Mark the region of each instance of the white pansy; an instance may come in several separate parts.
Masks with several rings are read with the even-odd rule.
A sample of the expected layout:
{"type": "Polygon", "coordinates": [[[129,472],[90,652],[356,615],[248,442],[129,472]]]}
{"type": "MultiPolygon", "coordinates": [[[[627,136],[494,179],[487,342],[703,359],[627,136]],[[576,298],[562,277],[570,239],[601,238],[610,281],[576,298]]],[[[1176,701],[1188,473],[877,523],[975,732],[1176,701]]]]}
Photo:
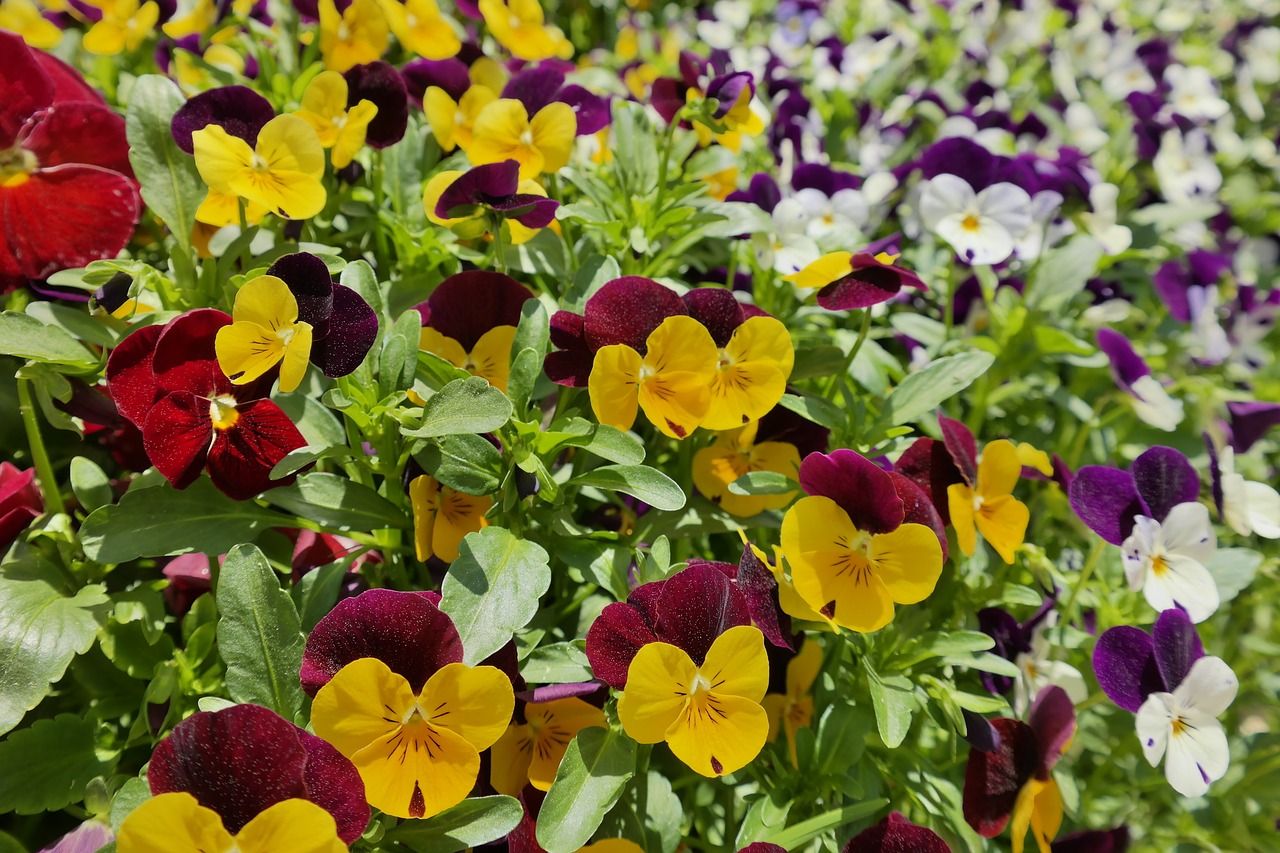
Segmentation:
{"type": "Polygon", "coordinates": [[[819,241],[832,236],[840,236],[845,243],[855,242],[860,238],[870,219],[870,206],[857,189],[841,189],[830,196],[816,188],[805,188],[796,192],[794,198],[808,213],[806,228],[807,235],[819,241]]]}
{"type": "Polygon", "coordinates": [[[1193,130],[1183,134],[1176,130],[1170,130],[1163,134],[1158,152],[1153,159],[1153,166],[1161,192],[1167,201],[1175,204],[1189,202],[1213,195],[1221,188],[1223,179],[1220,171],[1214,162],[1209,143],[1209,138],[1202,130],[1193,130]]]}
{"type": "Polygon", "coordinates": [[[1151,693],[1136,714],[1136,729],[1146,758],[1153,768],[1164,759],[1166,780],[1182,795],[1192,797],[1204,795],[1212,782],[1223,777],[1229,767],[1229,749],[1225,731],[1217,719],[1235,699],[1238,689],[1238,679],[1224,661],[1217,657],[1203,657],[1195,662],[1185,678],[1173,691],[1151,693]]]}
{"type": "Polygon", "coordinates": [[[1230,357],[1232,349],[1226,333],[1219,320],[1218,313],[1220,299],[1217,285],[1209,286],[1190,286],[1187,291],[1187,297],[1193,341],[1191,352],[1194,357],[1203,362],[1211,364],[1218,364],[1230,357]]]}
{"type": "Polygon", "coordinates": [[[1063,196],[1056,191],[1046,190],[1037,193],[1031,197],[1031,223],[1027,230],[1015,238],[1014,255],[1020,259],[1029,260],[1038,257],[1044,248],[1069,233],[1071,229],[1061,227],[1053,228],[1054,220],[1063,202],[1063,196]]]}
{"type": "Polygon", "coordinates": [[[1184,609],[1193,622],[1200,623],[1215,612],[1220,601],[1218,588],[1206,565],[1216,550],[1216,535],[1211,524],[1208,509],[1201,503],[1187,502],[1173,506],[1162,523],[1146,516],[1137,516],[1132,533],[1121,545],[1123,562],[1129,587],[1134,590],[1141,589],[1147,602],[1158,612],[1174,608],[1184,609]]]}
{"type": "Polygon", "coordinates": [[[1245,42],[1242,49],[1244,59],[1253,79],[1264,85],[1273,85],[1280,82],[1280,29],[1273,27],[1265,27],[1254,31],[1245,42]]]}
{"type": "Polygon", "coordinates": [[[1270,539],[1280,538],[1280,494],[1273,488],[1261,482],[1249,481],[1234,471],[1234,452],[1229,446],[1220,451],[1218,462],[1223,502],[1223,519],[1234,531],[1243,536],[1254,534],[1270,539]]]}
{"type": "Polygon", "coordinates": [[[1067,106],[1064,117],[1069,137],[1074,146],[1086,154],[1091,154],[1103,148],[1110,139],[1110,135],[1101,129],[1096,114],[1084,101],[1074,101],[1067,106]]]}
{"type": "Polygon", "coordinates": [[[920,198],[920,216],[924,227],[941,237],[961,256],[973,264],[997,264],[1009,258],[1014,251],[1016,244],[1032,226],[1032,200],[1025,190],[1011,183],[996,183],[977,193],[963,178],[949,174],[941,174],[923,183],[920,198]]]}
{"type": "Polygon", "coordinates": [[[770,267],[784,276],[797,272],[822,255],[816,241],[807,234],[812,216],[796,198],[785,198],[775,206],[772,216],[774,229],[772,234],[757,234],[753,239],[753,245],[758,263],[763,267],[770,267]]]}
{"type": "Polygon", "coordinates": [[[1165,81],[1170,87],[1169,105],[1174,112],[1192,120],[1201,119],[1211,121],[1220,118],[1230,111],[1229,104],[1218,95],[1217,88],[1207,68],[1196,66],[1175,65],[1168,66],[1164,75],[1165,81]]]}
{"type": "Polygon", "coordinates": [[[1185,411],[1183,401],[1171,397],[1158,379],[1151,375],[1146,375],[1130,384],[1135,412],[1142,421],[1158,429],[1168,432],[1174,431],[1184,418],[1185,411]]]}
{"type": "Polygon", "coordinates": [[[750,24],[751,16],[751,5],[743,0],[718,0],[712,8],[712,19],[699,21],[696,29],[701,40],[711,47],[722,50],[728,50],[738,44],[742,34],[750,24]]]}
{"type": "Polygon", "coordinates": [[[1043,687],[1054,685],[1062,688],[1075,705],[1086,700],[1090,692],[1080,671],[1064,661],[1053,660],[1049,657],[1051,650],[1046,634],[1056,623],[1058,614],[1052,611],[1033,631],[1030,651],[1021,653],[1016,657],[1015,664],[1019,670],[1019,675],[1014,681],[1014,697],[1013,708],[1019,717],[1023,716],[1033,699],[1043,687]]]}
{"type": "Polygon", "coordinates": [[[1132,245],[1132,231],[1127,227],[1117,224],[1117,212],[1116,203],[1119,191],[1115,184],[1107,183],[1098,183],[1090,188],[1089,199],[1092,211],[1080,215],[1089,234],[1100,243],[1105,253],[1109,256],[1121,254],[1132,245]]]}

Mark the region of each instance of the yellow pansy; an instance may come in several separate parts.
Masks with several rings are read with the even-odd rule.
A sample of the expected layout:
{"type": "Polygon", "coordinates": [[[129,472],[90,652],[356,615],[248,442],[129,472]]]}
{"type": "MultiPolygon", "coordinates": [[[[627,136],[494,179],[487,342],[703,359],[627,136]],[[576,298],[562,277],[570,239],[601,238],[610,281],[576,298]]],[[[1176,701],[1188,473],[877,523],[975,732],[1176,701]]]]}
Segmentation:
{"type": "Polygon", "coordinates": [[[498,98],[497,93],[485,85],[473,84],[456,103],[444,89],[434,86],[428,88],[424,94],[424,112],[431,130],[442,150],[448,152],[459,146],[466,152],[471,144],[476,121],[483,110],[498,98]]]}
{"type": "Polygon", "coordinates": [[[711,404],[703,424],[707,429],[722,430],[733,429],[764,416],[777,404],[783,394],[794,363],[794,351],[789,332],[781,322],[774,317],[756,316],[748,319],[736,328],[726,346],[719,351],[718,365],[711,384],[711,404]]]}
{"type": "Polygon", "coordinates": [[[487,380],[492,385],[505,393],[510,370],[510,355],[517,327],[505,325],[494,327],[483,334],[470,352],[465,351],[460,343],[429,326],[424,326],[420,333],[420,349],[438,355],[457,367],[487,380]]]}
{"type": "Polygon", "coordinates": [[[567,164],[573,147],[577,126],[576,116],[569,104],[553,102],[542,108],[530,119],[523,103],[514,99],[498,99],[485,106],[476,118],[470,143],[466,150],[473,164],[480,165],[513,159],[520,163],[520,179],[531,179],[544,172],[554,173],[567,164]]]}
{"type": "Polygon", "coordinates": [[[489,30],[496,40],[517,58],[529,61],[538,61],[554,57],[568,60],[573,54],[573,47],[558,27],[545,24],[544,11],[537,0],[479,0],[479,8],[489,30]]]}
{"type": "Polygon", "coordinates": [[[410,483],[410,496],[414,517],[416,555],[419,560],[424,562],[434,556],[445,562],[452,562],[458,558],[460,543],[467,534],[485,528],[489,522],[483,517],[493,504],[492,498],[485,496],[472,496],[442,485],[430,475],[420,475],[410,483]]]}
{"type": "Polygon", "coordinates": [[[347,110],[349,87],[344,77],[336,71],[323,71],[308,84],[302,98],[301,109],[294,114],[308,123],[316,133],[322,146],[332,149],[331,159],[334,169],[340,169],[350,164],[365,141],[368,126],[377,113],[377,106],[366,98],[347,110]]]}
{"type": "Polygon", "coordinates": [[[338,13],[334,0],[318,0],[320,27],[320,51],[326,68],[342,73],[357,65],[373,62],[381,58],[389,43],[389,26],[378,0],[354,0],[343,13],[338,13]]]}
{"type": "Polygon", "coordinates": [[[218,330],[215,340],[215,350],[221,368],[234,384],[246,384],[262,376],[273,367],[280,365],[279,389],[283,392],[293,391],[298,387],[307,369],[313,338],[313,329],[309,323],[299,321],[297,300],[284,281],[274,276],[264,275],[249,281],[237,293],[232,313],[233,323],[218,330]]]}
{"type": "Polygon", "coordinates": [[[644,849],[634,842],[624,838],[615,838],[611,839],[604,839],[580,848],[579,853],[644,853],[644,849]]]}
{"type": "Polygon", "coordinates": [[[948,506],[959,546],[966,556],[972,556],[976,546],[975,528],[1008,564],[1013,564],[1015,553],[1023,543],[1029,519],[1029,509],[1011,494],[1020,476],[1022,464],[1017,450],[1011,442],[1003,439],[987,443],[978,462],[976,480],[972,487],[965,482],[948,486],[948,506]]]}
{"type": "Polygon", "coordinates": [[[618,702],[618,715],[627,734],[642,745],[666,741],[676,757],[702,776],[715,777],[734,772],[751,762],[765,744],[769,728],[768,716],[761,704],[767,690],[769,668],[761,631],[753,626],[736,626],[717,637],[699,667],[682,648],[658,641],[643,646],[629,665],[625,689],[618,702]]]}
{"type": "Polygon", "coordinates": [[[440,60],[454,57],[462,46],[453,23],[442,15],[436,0],[382,0],[381,5],[391,29],[402,46],[407,50],[431,60],[440,60]]]}
{"type": "Polygon", "coordinates": [[[127,816],[120,828],[116,843],[117,853],[212,853],[216,851],[238,851],[242,853],[345,853],[348,848],[338,837],[334,817],[319,805],[304,799],[289,799],[276,803],[255,816],[234,836],[226,830],[218,813],[202,806],[191,793],[162,793],[145,801],[127,816]]]}
{"type": "Polygon", "coordinates": [[[1052,477],[1054,473],[1054,467],[1052,461],[1047,453],[1026,442],[1020,442],[1016,447],[1018,459],[1022,466],[1032,468],[1047,477],[1052,477]]]}
{"type": "MultiPolygon", "coordinates": [[[[205,198],[197,209],[195,215],[197,222],[219,228],[239,224],[240,218],[238,196],[208,190],[205,198]]],[[[247,225],[257,225],[269,211],[265,206],[255,202],[246,204],[245,219],[247,225]]]]}
{"type": "Polygon", "coordinates": [[[1043,780],[1033,775],[1018,792],[1010,822],[1010,833],[1013,853],[1022,853],[1025,845],[1025,837],[1028,827],[1032,830],[1034,838],[1041,853],[1051,853],[1053,839],[1060,829],[1063,821],[1063,805],[1060,791],[1052,775],[1043,780]]]}
{"type": "Polygon", "coordinates": [[[769,742],[775,741],[781,731],[785,731],[793,766],[799,768],[796,744],[796,734],[799,729],[811,726],[814,710],[814,702],[810,692],[819,673],[823,657],[820,645],[812,640],[806,640],[799,653],[788,662],[786,669],[786,694],[769,694],[764,697],[762,704],[769,716],[769,742]]]}
{"type": "Polygon", "coordinates": [[[291,115],[280,115],[268,122],[259,133],[256,148],[251,148],[243,139],[229,134],[219,125],[209,125],[192,135],[197,169],[211,191],[243,199],[251,205],[258,204],[286,218],[299,219],[314,216],[325,207],[326,192],[321,180],[324,169],[323,149],[314,130],[303,120],[291,115]]]}
{"type": "Polygon", "coordinates": [[[48,49],[55,47],[61,39],[62,30],[43,16],[40,8],[30,0],[0,0],[0,29],[12,31],[21,37],[25,43],[33,48],[48,49]]]}
{"type": "Polygon", "coordinates": [[[540,790],[548,791],[570,742],[583,728],[608,726],[604,712],[575,696],[548,702],[527,704],[524,710],[525,724],[511,724],[501,738],[492,746],[491,783],[497,792],[517,797],[528,783],[540,790]]]}
{"type": "Polygon", "coordinates": [[[710,385],[716,370],[718,351],[710,334],[702,324],[688,316],[673,316],[665,319],[647,338],[645,356],[624,343],[606,346],[596,351],[588,383],[591,405],[598,421],[623,430],[631,429],[640,408],[657,428],[668,436],[683,439],[701,424],[711,405],[710,385]]]}
{"type": "Polygon", "coordinates": [[[701,449],[694,455],[692,472],[694,484],[701,493],[731,515],[738,517],[750,517],[770,509],[782,509],[794,498],[794,492],[778,495],[737,495],[728,490],[729,484],[746,474],[755,471],[770,471],[796,479],[801,459],[795,445],[783,442],[768,442],[755,443],[759,424],[752,422],[739,428],[721,432],[712,446],[701,449]]]}
{"type": "Polygon", "coordinates": [[[104,16],[84,34],[83,45],[86,51],[94,54],[110,56],[137,49],[152,33],[158,23],[160,12],[159,6],[151,0],[142,4],[137,0],[114,0],[100,6],[104,16]]]}
{"type": "Polygon", "coordinates": [[[723,201],[736,190],[739,171],[736,166],[732,166],[706,176],[700,180],[705,183],[712,198],[723,201]]]}
{"type": "Polygon", "coordinates": [[[178,39],[194,34],[203,35],[212,29],[217,20],[217,8],[213,0],[197,0],[187,13],[179,17],[174,17],[162,26],[163,33],[171,38],[178,39]]]}
{"type": "Polygon", "coordinates": [[[435,672],[416,695],[407,680],[376,658],[361,658],[346,665],[317,693],[311,710],[314,731],[354,763],[364,783],[368,803],[386,814],[402,818],[428,818],[463,801],[475,785],[480,765],[479,752],[492,746],[506,730],[515,703],[509,678],[495,667],[449,663],[435,672]]]}

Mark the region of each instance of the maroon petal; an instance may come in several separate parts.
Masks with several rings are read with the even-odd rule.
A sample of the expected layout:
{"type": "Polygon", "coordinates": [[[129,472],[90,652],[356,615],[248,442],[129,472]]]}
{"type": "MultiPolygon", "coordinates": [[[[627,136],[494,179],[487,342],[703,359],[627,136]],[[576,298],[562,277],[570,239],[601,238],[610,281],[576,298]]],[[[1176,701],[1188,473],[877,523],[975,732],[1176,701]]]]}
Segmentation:
{"type": "Polygon", "coordinates": [[[1167,691],[1167,687],[1161,676],[1154,654],[1153,637],[1140,629],[1129,626],[1119,626],[1107,630],[1098,640],[1093,653],[1092,660],[1095,676],[1104,693],[1119,707],[1136,713],[1150,693],[1167,691]]]}
{"type": "Polygon", "coordinates": [[[459,273],[446,278],[432,293],[426,304],[428,318],[424,324],[457,341],[469,353],[482,335],[498,325],[517,326],[521,317],[521,309],[525,301],[533,297],[532,293],[513,278],[500,273],[476,270],[459,273]]]}
{"type": "Polygon", "coordinates": [[[441,194],[434,212],[437,217],[446,218],[463,214],[463,209],[482,204],[491,198],[501,198],[513,195],[518,191],[520,162],[513,160],[505,160],[500,162],[476,166],[458,177],[441,194]]]}
{"type": "Polygon", "coordinates": [[[798,650],[797,639],[792,630],[791,617],[781,610],[778,600],[778,584],[773,574],[750,546],[745,546],[737,570],[736,585],[746,602],[752,620],[772,645],[794,651],[798,650]]]}
{"type": "Polygon", "coordinates": [[[527,114],[531,117],[554,100],[564,84],[565,74],[551,62],[543,62],[535,66],[527,67],[512,76],[508,81],[502,91],[500,98],[518,100],[525,106],[527,114]]]}
{"type": "Polygon", "coordinates": [[[1085,466],[1077,472],[1070,489],[1070,503],[1074,511],[1095,533],[1111,544],[1120,545],[1132,530],[1135,516],[1145,514],[1146,509],[1141,502],[1132,476],[1127,472],[1105,466],[1085,466]]]}
{"type": "Polygon", "coordinates": [[[417,593],[375,589],[341,601],[318,622],[307,639],[300,675],[303,690],[312,697],[346,664],[362,658],[376,658],[407,679],[415,693],[419,692],[429,677],[445,665],[462,661],[463,652],[461,640],[452,622],[429,597],[417,593]]]}
{"type": "Polygon", "coordinates": [[[956,420],[943,416],[939,416],[939,425],[945,446],[965,482],[972,485],[977,481],[977,447],[975,438],[967,426],[956,420]]]}
{"type": "Polygon", "coordinates": [[[1125,853],[1129,846],[1129,831],[1125,825],[1109,830],[1088,830],[1075,832],[1053,842],[1051,846],[1052,853],[1125,853]]]}
{"type": "Polygon", "coordinates": [[[55,91],[53,83],[35,59],[34,53],[18,35],[0,30],[0,149],[6,149],[12,146],[27,119],[53,102],[55,91]]]}
{"type": "Polygon", "coordinates": [[[717,287],[694,288],[681,297],[689,315],[708,328],[717,347],[723,347],[727,345],[735,330],[745,321],[746,317],[743,307],[730,290],[717,287]]]}
{"type": "Polygon", "coordinates": [[[36,155],[42,169],[64,164],[84,164],[98,166],[132,178],[133,174],[128,157],[129,148],[126,136],[124,119],[104,104],[85,102],[72,102],[56,105],[43,112],[23,142],[23,147],[36,155]]]}
{"type": "Polygon", "coordinates": [[[1175,690],[1189,672],[1195,662],[1204,656],[1204,650],[1193,623],[1188,615],[1180,609],[1172,608],[1162,612],[1154,625],[1152,637],[1154,658],[1161,677],[1168,690],[1175,690]]]}
{"type": "Polygon", "coordinates": [[[666,580],[661,580],[640,585],[629,593],[626,603],[634,608],[640,615],[651,629],[656,630],[658,615],[658,605],[666,580]]]}
{"type": "Polygon", "coordinates": [[[332,284],[333,309],[329,318],[328,331],[324,338],[314,341],[311,352],[311,361],[319,367],[325,375],[334,378],[350,374],[362,363],[375,342],[379,327],[377,315],[360,294],[347,286],[332,284]]]}
{"type": "Polygon", "coordinates": [[[828,449],[830,430],[782,406],[776,406],[759,420],[756,440],[757,444],[769,441],[783,442],[795,446],[802,459],[811,453],[824,452],[828,449]]]}
{"type": "Polygon", "coordinates": [[[1158,446],[1149,449],[1136,458],[1130,468],[1138,494],[1149,509],[1149,515],[1159,521],[1163,521],[1173,507],[1180,503],[1197,501],[1200,490],[1199,476],[1196,470],[1182,453],[1170,447],[1158,446]]]}
{"type": "MultiPolygon", "coordinates": [[[[1002,608],[990,607],[979,610],[977,614],[979,630],[993,638],[996,642],[991,652],[1007,660],[1014,661],[1020,653],[1029,652],[1031,647],[1027,633],[1014,617],[1002,608]]],[[[982,678],[984,685],[990,692],[1000,695],[1007,694],[1013,685],[1013,678],[984,672],[982,678]]]]}
{"type": "Polygon", "coordinates": [[[664,77],[656,79],[651,88],[651,104],[669,125],[686,103],[685,92],[688,87],[684,86],[680,81],[673,78],[664,77]]]}
{"type": "Polygon", "coordinates": [[[148,326],[134,331],[122,340],[109,356],[105,374],[110,394],[120,414],[140,428],[158,396],[152,366],[156,343],[163,330],[162,326],[148,326]]]}
{"type": "Polygon", "coordinates": [[[812,453],[802,461],[799,472],[800,482],[806,494],[824,496],[833,500],[845,510],[858,530],[874,534],[890,532],[902,524],[905,510],[904,504],[887,472],[852,450],[838,449],[829,454],[812,453]]]}
{"type": "Polygon", "coordinates": [[[163,397],[151,408],[142,428],[146,453],[154,466],[176,489],[184,489],[197,479],[204,468],[214,439],[209,400],[189,392],[174,392],[163,397]]]}
{"type": "Polygon", "coordinates": [[[450,58],[442,60],[417,59],[404,66],[401,70],[409,97],[420,106],[428,88],[435,86],[445,91],[456,103],[471,85],[467,65],[458,59],[450,58]]]}
{"type": "Polygon", "coordinates": [[[550,339],[559,349],[549,353],[544,360],[544,371],[554,383],[568,387],[585,387],[588,381],[593,362],[593,352],[586,343],[583,316],[562,310],[552,315],[550,322],[550,339]]]}
{"type": "Polygon", "coordinates": [[[370,820],[371,810],[365,798],[365,788],[358,771],[352,762],[326,741],[297,727],[296,733],[307,754],[304,775],[306,798],[325,809],[335,818],[338,834],[344,843],[351,844],[362,835],[370,820]]]}
{"type": "Polygon", "coordinates": [[[962,715],[966,724],[965,740],[975,749],[985,752],[990,752],[999,748],[1002,741],[999,731],[983,716],[967,709],[962,709],[962,715]]]}
{"type": "Polygon", "coordinates": [[[786,848],[779,845],[766,842],[753,842],[740,850],[738,853],[787,853],[786,848]]]}
{"type": "Polygon", "coordinates": [[[861,309],[883,303],[895,297],[903,287],[927,289],[915,273],[897,266],[882,263],[868,253],[857,253],[852,256],[850,273],[820,289],[817,294],[817,302],[823,308],[834,311],[861,309]]]}
{"type": "Polygon", "coordinates": [[[594,675],[615,689],[625,689],[629,667],[635,656],[643,646],[657,640],[652,629],[637,609],[625,603],[615,602],[606,606],[590,627],[585,638],[585,651],[594,675]]]}
{"type": "Polygon", "coordinates": [[[388,63],[379,60],[372,63],[357,65],[343,73],[348,85],[348,107],[354,106],[362,100],[369,100],[377,106],[377,113],[367,127],[366,142],[375,149],[382,149],[399,142],[406,133],[408,118],[408,90],[404,79],[396,68],[388,63]]]}
{"type": "Polygon", "coordinates": [[[944,840],[930,829],[913,824],[898,812],[894,812],[869,829],[863,831],[845,844],[842,853],[950,853],[951,849],[944,840]]]}
{"type": "Polygon", "coordinates": [[[166,325],[157,341],[152,365],[158,393],[162,394],[178,391],[185,391],[207,396],[231,393],[232,385],[218,365],[214,342],[218,330],[233,323],[230,315],[215,309],[194,309],[176,317],[166,325]]]}
{"type": "Polygon", "coordinates": [[[944,442],[925,437],[917,439],[901,456],[894,466],[894,470],[914,482],[930,499],[944,526],[950,523],[948,489],[949,485],[965,482],[944,442]]]}
{"type": "Polygon", "coordinates": [[[191,134],[212,124],[222,127],[228,134],[243,139],[252,147],[256,146],[258,135],[264,125],[275,117],[274,109],[267,99],[247,86],[233,85],[209,90],[192,97],[175,114],[171,123],[171,133],[179,148],[189,154],[195,152],[191,134]]]}
{"type": "Polygon", "coordinates": [[[1035,734],[1030,727],[1020,721],[999,717],[991,722],[1000,735],[1000,747],[989,752],[971,749],[967,762],[963,795],[963,811],[966,822],[981,835],[987,838],[995,838],[1004,829],[1012,813],[1019,791],[1036,770],[1038,752],[1035,734]]]}
{"type": "Polygon", "coordinates": [[[683,649],[697,665],[701,665],[714,640],[731,627],[751,624],[750,611],[743,595],[723,572],[704,564],[690,566],[667,579],[657,605],[656,633],[659,639],[683,649]]]}
{"type": "Polygon", "coordinates": [[[903,501],[904,511],[903,522],[921,524],[933,530],[939,541],[944,561],[948,555],[948,543],[944,525],[939,513],[924,491],[914,482],[902,474],[891,470],[889,476],[899,497],[903,501]]]}
{"type": "Polygon", "coordinates": [[[200,804],[219,813],[228,832],[236,833],[261,811],[286,799],[307,797],[304,777],[308,754],[297,733],[297,727],[268,709],[255,705],[236,705],[217,712],[197,712],[176,726],[172,733],[154,749],[147,778],[153,795],[182,791],[193,795],[200,804]]]}
{"type": "Polygon", "coordinates": [[[305,251],[281,257],[267,269],[267,274],[283,280],[298,303],[298,320],[312,325],[315,337],[322,338],[327,334],[329,319],[334,307],[334,285],[326,264],[318,257],[305,251]]]}
{"type": "Polygon", "coordinates": [[[1042,687],[1033,702],[1028,714],[1028,723],[1035,733],[1038,747],[1037,778],[1047,780],[1052,767],[1056,764],[1074,734],[1076,727],[1074,707],[1065,690],[1055,685],[1042,687]]]}
{"type": "Polygon", "coordinates": [[[237,407],[239,418],[232,428],[215,431],[214,441],[208,457],[208,467],[211,479],[216,487],[235,500],[246,500],[270,488],[293,483],[296,474],[277,480],[271,479],[271,471],[289,452],[306,445],[306,441],[291,419],[274,403],[268,400],[257,400],[237,407]]]}
{"type": "Polygon", "coordinates": [[[568,104],[574,111],[577,122],[576,136],[582,136],[594,134],[608,126],[611,120],[611,109],[609,97],[595,94],[581,86],[575,84],[564,87],[557,96],[558,101],[568,104]]]}
{"type": "Polygon", "coordinates": [[[555,214],[560,205],[559,201],[542,196],[531,194],[516,194],[499,199],[488,199],[488,205],[491,209],[500,213],[507,219],[512,219],[529,228],[538,229],[546,227],[555,219],[555,214]]]}
{"type": "Polygon", "coordinates": [[[584,325],[585,339],[592,352],[608,345],[626,344],[642,354],[647,352],[646,338],[668,317],[689,314],[685,304],[674,291],[652,280],[638,276],[626,276],[608,282],[587,301],[584,313],[584,325]]]}

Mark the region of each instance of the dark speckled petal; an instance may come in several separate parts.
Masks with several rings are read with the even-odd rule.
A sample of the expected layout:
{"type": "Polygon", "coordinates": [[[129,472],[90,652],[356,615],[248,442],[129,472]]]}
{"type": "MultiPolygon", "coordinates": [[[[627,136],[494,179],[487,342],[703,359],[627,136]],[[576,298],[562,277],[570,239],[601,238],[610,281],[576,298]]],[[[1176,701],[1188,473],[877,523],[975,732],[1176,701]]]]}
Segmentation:
{"type": "Polygon", "coordinates": [[[863,831],[846,843],[841,853],[951,853],[951,849],[944,840],[930,829],[912,823],[899,813],[895,811],[875,825],[863,831]]]}
{"type": "Polygon", "coordinates": [[[594,675],[615,689],[624,689],[630,664],[642,646],[657,639],[651,627],[636,608],[626,603],[616,602],[606,606],[587,631],[585,650],[594,675]]]}
{"type": "Polygon", "coordinates": [[[724,572],[708,564],[692,565],[666,579],[656,609],[656,633],[659,639],[683,649],[697,665],[701,665],[714,640],[730,628],[751,623],[750,612],[746,599],[724,572]]]}
{"type": "Polygon", "coordinates": [[[354,66],[343,74],[348,84],[348,107],[353,106],[366,98],[378,107],[377,113],[368,126],[366,142],[375,149],[385,148],[400,141],[406,133],[408,118],[408,91],[404,79],[394,66],[382,61],[354,66]]]}
{"type": "Polygon", "coordinates": [[[493,328],[504,325],[517,326],[520,320],[522,305],[534,295],[516,280],[501,273],[475,270],[456,274],[444,280],[432,293],[425,306],[424,323],[442,334],[455,340],[469,353],[480,337],[493,328]]]}
{"type": "Polygon", "coordinates": [[[1019,792],[1036,770],[1038,750],[1035,733],[1028,725],[1013,719],[999,718],[990,722],[1000,735],[1000,747],[988,752],[975,749],[970,751],[966,768],[963,796],[963,811],[966,822],[985,838],[994,838],[1001,833],[1009,821],[1019,792]]]}
{"type": "Polygon", "coordinates": [[[874,534],[891,532],[902,524],[905,511],[903,502],[887,472],[852,450],[838,449],[829,454],[812,453],[802,461],[799,472],[800,482],[806,494],[828,497],[844,509],[858,530],[874,534]]]}
{"type": "Polygon", "coordinates": [[[175,114],[171,123],[171,132],[180,149],[191,155],[194,151],[192,133],[211,124],[218,124],[229,134],[243,139],[252,147],[256,145],[257,137],[263,126],[276,115],[269,101],[249,87],[236,85],[209,90],[191,98],[175,114]]]}
{"type": "Polygon", "coordinates": [[[646,338],[668,317],[689,314],[686,305],[674,291],[650,279],[637,276],[626,276],[607,283],[587,301],[584,312],[584,325],[585,339],[593,352],[607,345],[626,344],[642,354],[647,352],[646,338]]]}
{"type": "Polygon", "coordinates": [[[267,274],[283,280],[298,302],[299,320],[311,324],[315,337],[324,337],[327,333],[330,316],[333,310],[334,298],[332,278],[325,263],[317,256],[304,252],[284,255],[268,268],[267,274]]]}
{"type": "Polygon", "coordinates": [[[363,298],[351,288],[336,284],[332,286],[333,300],[333,310],[329,319],[327,335],[312,342],[311,361],[319,367],[325,375],[334,378],[350,374],[362,363],[375,341],[378,331],[378,319],[376,314],[363,298]]]}

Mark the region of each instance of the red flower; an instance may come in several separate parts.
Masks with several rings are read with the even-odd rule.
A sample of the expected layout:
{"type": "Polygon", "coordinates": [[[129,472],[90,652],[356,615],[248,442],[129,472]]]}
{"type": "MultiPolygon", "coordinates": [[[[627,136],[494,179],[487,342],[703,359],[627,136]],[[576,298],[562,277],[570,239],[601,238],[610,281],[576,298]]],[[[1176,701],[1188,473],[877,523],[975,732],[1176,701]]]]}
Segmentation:
{"type": "Polygon", "coordinates": [[[246,500],[271,487],[289,484],[293,477],[272,481],[270,471],[291,451],[306,444],[300,432],[280,407],[262,398],[272,378],[246,385],[233,385],[220,369],[213,349],[216,332],[233,321],[229,315],[213,309],[197,309],[181,315],[163,326],[146,327],[131,334],[112,352],[107,364],[107,384],[121,414],[141,428],[148,457],[158,470],[179,490],[193,483],[207,466],[213,485],[235,500],[246,500]]]}
{"type": "Polygon", "coordinates": [[[17,537],[44,509],[43,496],[34,481],[34,469],[20,470],[8,462],[0,463],[0,554],[4,553],[17,537]]]}
{"type": "Polygon", "coordinates": [[[141,216],[142,204],[129,162],[124,120],[113,112],[74,70],[52,57],[28,48],[20,36],[0,30],[0,294],[16,288],[27,279],[41,279],[58,270],[83,266],[94,260],[113,257],[127,244],[141,216]]]}

